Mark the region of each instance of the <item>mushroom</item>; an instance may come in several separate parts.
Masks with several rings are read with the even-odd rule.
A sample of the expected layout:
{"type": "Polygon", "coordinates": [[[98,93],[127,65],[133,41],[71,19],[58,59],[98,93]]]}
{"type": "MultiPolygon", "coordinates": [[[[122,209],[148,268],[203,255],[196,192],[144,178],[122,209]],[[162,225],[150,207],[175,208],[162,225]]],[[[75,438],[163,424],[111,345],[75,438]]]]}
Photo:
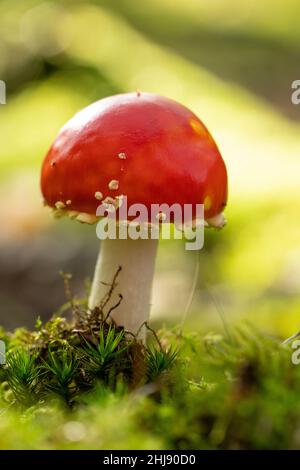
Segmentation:
{"type": "MultiPolygon", "coordinates": [[[[225,222],[223,211],[227,201],[227,174],[225,164],[213,139],[204,125],[189,109],[170,99],[153,94],[140,92],[116,95],[99,100],[78,113],[62,128],[46,156],[42,167],[41,178],[41,188],[44,199],[57,215],[66,215],[86,223],[93,223],[98,220],[96,213],[98,206],[125,196],[129,207],[136,203],[143,204],[151,214],[151,204],[192,204],[204,204],[205,225],[221,228],[225,222]]],[[[138,335],[141,340],[145,340],[145,328],[141,328],[149,318],[152,286],[158,239],[123,239],[108,239],[102,240],[89,300],[89,309],[99,306],[107,292],[119,265],[122,269],[117,280],[118,285],[109,302],[113,307],[119,293],[124,297],[121,304],[111,312],[111,317],[117,324],[138,335]]],[[[158,222],[165,221],[162,215],[158,222]]]]}

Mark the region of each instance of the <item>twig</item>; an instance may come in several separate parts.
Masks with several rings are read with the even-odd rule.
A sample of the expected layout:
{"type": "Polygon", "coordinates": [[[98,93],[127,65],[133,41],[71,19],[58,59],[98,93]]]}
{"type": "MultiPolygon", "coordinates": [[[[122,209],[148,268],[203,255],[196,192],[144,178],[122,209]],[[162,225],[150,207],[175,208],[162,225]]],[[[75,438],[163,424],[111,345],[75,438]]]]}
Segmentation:
{"type": "Polygon", "coordinates": [[[221,305],[214,296],[208,287],[206,283],[205,286],[205,288],[211,299],[216,309],[216,310],[219,315],[224,328],[226,334],[230,341],[231,339],[232,341],[232,337],[228,326],[226,321],[224,312],[221,305]]]}
{"type": "Polygon", "coordinates": [[[182,319],[179,332],[179,336],[182,336],[183,330],[184,325],[189,311],[192,303],[197,285],[198,278],[199,274],[199,266],[200,266],[198,253],[196,251],[196,260],[194,272],[192,285],[191,289],[185,308],[182,318],[182,319]]]}
{"type": "Polygon", "coordinates": [[[104,318],[104,324],[107,321],[110,316],[111,312],[117,308],[121,303],[123,299],[123,298],[122,294],[119,294],[119,299],[117,303],[115,305],[110,308],[107,314],[104,318]]]}
{"type": "Polygon", "coordinates": [[[116,286],[116,281],[120,272],[123,269],[121,268],[123,267],[119,266],[114,276],[111,285],[110,283],[110,288],[106,295],[102,299],[100,308],[102,311],[109,301],[116,286]]]}
{"type": "Polygon", "coordinates": [[[74,301],[74,297],[71,290],[70,285],[70,279],[72,279],[72,275],[69,273],[65,273],[64,271],[60,271],[60,274],[63,280],[64,284],[64,289],[66,298],[70,305],[72,313],[75,315],[77,313],[77,309],[74,301]]]}
{"type": "Polygon", "coordinates": [[[151,328],[147,322],[148,321],[146,321],[142,323],[137,332],[135,336],[137,337],[139,334],[142,328],[145,326],[147,330],[149,330],[153,335],[157,343],[158,344],[161,351],[164,352],[163,348],[155,330],[151,328]]]}

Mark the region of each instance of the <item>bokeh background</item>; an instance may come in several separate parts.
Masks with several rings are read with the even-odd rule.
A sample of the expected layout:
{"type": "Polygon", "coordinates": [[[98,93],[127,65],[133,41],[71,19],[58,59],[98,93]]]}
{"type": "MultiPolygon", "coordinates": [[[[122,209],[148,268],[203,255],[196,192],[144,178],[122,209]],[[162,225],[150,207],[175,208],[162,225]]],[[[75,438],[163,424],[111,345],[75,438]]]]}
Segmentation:
{"type": "Polygon", "coordinates": [[[228,167],[230,188],[227,212],[228,226],[221,232],[205,231],[205,249],[198,253],[185,251],[181,241],[162,241],[159,249],[152,311],[153,325],[175,325],[181,322],[188,303],[198,261],[199,271],[195,290],[185,321],[186,328],[208,331],[221,329],[246,320],[267,332],[285,337],[300,328],[300,107],[291,104],[291,82],[300,78],[300,4],[298,0],[250,0],[246,2],[231,0],[202,1],[198,0],[129,0],[84,2],[70,1],[49,2],[8,0],[0,2],[0,78],[7,83],[7,104],[0,106],[0,189],[1,220],[0,239],[0,324],[9,329],[25,325],[32,326],[37,316],[47,318],[65,302],[63,283],[59,273],[60,269],[73,274],[72,289],[77,296],[85,295],[87,279],[92,276],[99,244],[93,227],[66,220],[53,220],[42,204],[39,189],[39,172],[43,157],[59,129],[76,111],[96,100],[111,94],[139,89],[168,96],[190,107],[206,124],[216,139],[228,167]]]}

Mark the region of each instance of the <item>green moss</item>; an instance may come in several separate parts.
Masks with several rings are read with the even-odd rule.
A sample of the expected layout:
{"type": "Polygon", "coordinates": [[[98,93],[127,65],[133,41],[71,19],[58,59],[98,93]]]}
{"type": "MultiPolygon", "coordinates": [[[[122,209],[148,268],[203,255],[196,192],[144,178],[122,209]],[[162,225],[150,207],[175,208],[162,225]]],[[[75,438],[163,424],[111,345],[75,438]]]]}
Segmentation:
{"type": "Polygon", "coordinates": [[[117,273],[110,290],[99,308],[90,311],[84,302],[75,300],[72,296],[69,284],[70,275],[63,274],[67,301],[63,309],[71,308],[73,320],[68,322],[63,316],[56,315],[44,325],[38,317],[34,332],[23,328],[17,329],[13,334],[7,335],[3,332],[7,345],[7,363],[1,370],[0,380],[5,384],[5,400],[9,397],[10,405],[22,410],[55,397],[59,399],[70,408],[82,402],[83,395],[101,385],[113,391],[122,385],[123,390],[132,390],[145,384],[154,381],[171,368],[176,356],[171,347],[163,348],[155,332],[152,329],[154,342],[147,348],[132,334],[119,327],[109,320],[110,312],[121,303],[107,311],[107,305],[114,288],[117,273]]]}
{"type": "Polygon", "coordinates": [[[123,330],[94,319],[94,326],[89,335],[85,329],[86,318],[81,316],[81,327],[69,324],[63,318],[55,318],[45,325],[39,323],[36,331],[23,333],[11,338],[6,374],[1,383],[0,448],[82,448],[141,449],[145,448],[186,449],[232,449],[265,449],[300,448],[299,422],[300,418],[300,368],[292,364],[290,347],[247,326],[232,331],[230,338],[211,333],[202,339],[198,334],[182,335],[175,332],[159,332],[160,346],[144,348],[132,337],[126,337],[123,330]]]}

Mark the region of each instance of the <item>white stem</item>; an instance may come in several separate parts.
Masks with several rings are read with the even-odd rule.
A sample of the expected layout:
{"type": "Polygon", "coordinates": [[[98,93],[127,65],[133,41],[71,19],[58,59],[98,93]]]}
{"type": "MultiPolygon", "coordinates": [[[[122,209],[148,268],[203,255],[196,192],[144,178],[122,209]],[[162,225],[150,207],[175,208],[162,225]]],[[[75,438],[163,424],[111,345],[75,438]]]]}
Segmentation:
{"type": "MultiPolygon", "coordinates": [[[[101,242],[100,252],[97,261],[89,302],[89,308],[92,309],[100,305],[104,297],[108,292],[119,266],[121,266],[121,270],[116,281],[117,284],[105,309],[107,311],[118,302],[120,293],[123,297],[122,302],[116,309],[112,311],[110,316],[118,325],[123,326],[126,330],[136,334],[143,323],[149,320],[151,297],[152,285],[158,241],[154,239],[140,239],[136,240],[128,239],[107,239],[101,242]]],[[[145,342],[146,330],[144,326],[140,331],[138,337],[145,342]]]]}

